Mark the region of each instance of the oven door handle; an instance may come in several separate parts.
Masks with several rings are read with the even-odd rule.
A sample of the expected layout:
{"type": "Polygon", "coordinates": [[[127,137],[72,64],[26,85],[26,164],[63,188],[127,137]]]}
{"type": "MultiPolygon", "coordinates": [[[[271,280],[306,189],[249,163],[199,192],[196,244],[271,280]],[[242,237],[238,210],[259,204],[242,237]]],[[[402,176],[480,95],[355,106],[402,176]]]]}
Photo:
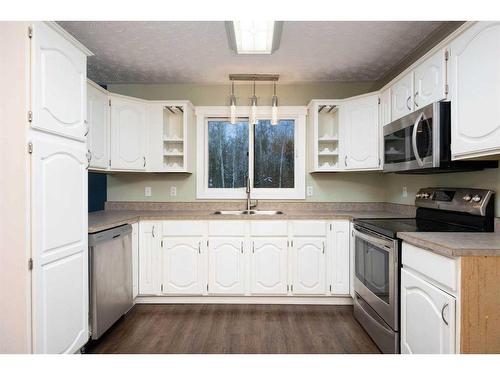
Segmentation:
{"type": "Polygon", "coordinates": [[[417,132],[420,121],[424,119],[424,114],[422,111],[419,116],[417,118],[414,124],[412,135],[412,145],[414,153],[415,158],[420,167],[424,167],[424,164],[418,152],[417,141],[417,132]]]}
{"type": "Polygon", "coordinates": [[[391,253],[394,249],[394,243],[388,240],[383,239],[375,236],[369,235],[366,234],[356,229],[354,229],[355,235],[356,236],[368,242],[378,245],[382,248],[391,253]]]}

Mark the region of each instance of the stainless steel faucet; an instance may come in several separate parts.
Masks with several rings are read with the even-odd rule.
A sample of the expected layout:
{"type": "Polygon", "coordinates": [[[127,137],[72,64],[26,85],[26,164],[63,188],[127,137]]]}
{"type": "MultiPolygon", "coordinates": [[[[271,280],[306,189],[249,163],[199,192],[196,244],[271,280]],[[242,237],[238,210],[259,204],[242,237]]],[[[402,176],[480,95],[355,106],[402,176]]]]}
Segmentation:
{"type": "Polygon", "coordinates": [[[257,206],[258,202],[259,201],[255,201],[255,202],[256,203],[252,204],[250,196],[251,196],[251,185],[249,176],[247,176],[246,186],[247,202],[247,211],[249,211],[257,206]]]}

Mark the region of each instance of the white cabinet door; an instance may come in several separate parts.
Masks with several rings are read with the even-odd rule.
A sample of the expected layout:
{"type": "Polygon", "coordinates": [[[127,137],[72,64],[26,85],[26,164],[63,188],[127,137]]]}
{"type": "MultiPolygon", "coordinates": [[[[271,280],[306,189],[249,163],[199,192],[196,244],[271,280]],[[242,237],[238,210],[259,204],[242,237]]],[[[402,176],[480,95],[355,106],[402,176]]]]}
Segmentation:
{"type": "Polygon", "coordinates": [[[40,133],[33,138],[31,200],[33,204],[32,211],[32,246],[33,268],[32,280],[34,353],[74,353],[88,341],[88,296],[87,197],[86,147],[84,143],[40,133]]]}
{"type": "Polygon", "coordinates": [[[384,128],[383,127],[391,122],[391,93],[390,89],[386,89],[386,90],[380,93],[379,96],[380,101],[379,106],[379,125],[382,130],[384,128]]]}
{"type": "Polygon", "coordinates": [[[461,158],[468,156],[480,156],[500,153],[500,27],[500,22],[478,22],[453,41],[450,46],[450,64],[449,77],[451,108],[452,144],[452,157],[461,158]]]}
{"type": "Polygon", "coordinates": [[[304,294],[309,295],[326,294],[326,258],[325,254],[326,246],[326,238],[319,238],[302,238],[293,240],[293,247],[294,255],[292,269],[293,267],[293,294],[298,295],[304,294]]]}
{"type": "Polygon", "coordinates": [[[163,292],[171,294],[202,294],[204,290],[206,282],[205,277],[206,272],[201,252],[205,253],[202,248],[204,242],[201,237],[164,237],[163,242],[164,265],[163,270],[163,292]]]}
{"type": "Polygon", "coordinates": [[[139,223],[133,223],[132,226],[132,276],[133,284],[132,282],[133,290],[133,296],[134,300],[137,297],[139,288],[139,271],[138,267],[139,263],[139,223]]]}
{"type": "Polygon", "coordinates": [[[245,240],[241,237],[236,238],[228,237],[226,238],[210,238],[208,251],[209,257],[209,294],[243,294],[245,291],[244,262],[245,240]]]}
{"type": "Polygon", "coordinates": [[[146,104],[140,101],[121,97],[111,96],[111,168],[125,170],[146,170],[146,104]]]}
{"type": "Polygon", "coordinates": [[[439,51],[424,61],[414,69],[414,94],[413,98],[415,109],[420,108],[432,103],[446,98],[446,62],[445,49],[439,51]]]}
{"type": "Polygon", "coordinates": [[[153,221],[140,221],[139,226],[139,295],[152,295],[161,293],[161,249],[160,245],[161,233],[161,223],[153,221]]]}
{"type": "Polygon", "coordinates": [[[33,116],[31,124],[33,128],[84,141],[87,127],[86,120],[86,55],[60,34],[42,22],[36,22],[33,26],[31,71],[32,77],[32,108],[33,116]]]}
{"type": "Polygon", "coordinates": [[[350,258],[349,221],[335,221],[331,223],[331,230],[329,244],[331,267],[331,293],[337,295],[349,295],[350,291],[350,258]]]}
{"type": "Polygon", "coordinates": [[[109,165],[109,146],[110,116],[108,95],[105,91],[95,87],[92,83],[87,83],[87,118],[89,129],[87,141],[88,147],[90,154],[90,168],[107,169],[109,165]]]}
{"type": "Polygon", "coordinates": [[[378,94],[350,100],[341,106],[341,122],[340,129],[341,147],[344,153],[342,162],[344,169],[348,170],[353,169],[370,169],[379,167],[380,163],[379,146],[380,138],[378,114],[378,94]]]}
{"type": "Polygon", "coordinates": [[[407,354],[442,354],[455,353],[455,298],[427,282],[414,275],[403,268],[401,272],[401,352],[407,354]]]}
{"type": "Polygon", "coordinates": [[[391,88],[391,105],[392,109],[391,114],[391,121],[394,121],[414,111],[413,94],[414,96],[413,83],[414,81],[413,72],[410,72],[395,83],[391,88]]]}
{"type": "Polygon", "coordinates": [[[287,266],[287,258],[288,242],[286,238],[264,238],[260,239],[256,239],[252,241],[251,267],[251,294],[264,294],[268,295],[287,294],[287,283],[288,279],[287,266]]]}

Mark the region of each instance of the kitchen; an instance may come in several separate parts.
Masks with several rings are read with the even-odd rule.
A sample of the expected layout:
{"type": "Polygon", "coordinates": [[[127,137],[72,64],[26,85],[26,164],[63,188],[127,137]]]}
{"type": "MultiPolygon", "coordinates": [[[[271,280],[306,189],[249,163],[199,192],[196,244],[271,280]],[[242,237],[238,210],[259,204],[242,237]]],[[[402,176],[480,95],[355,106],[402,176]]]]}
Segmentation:
{"type": "Polygon", "coordinates": [[[496,193],[500,188],[500,117],[497,107],[500,97],[500,21],[139,21],[1,22],[3,88],[2,126],[10,136],[2,138],[2,154],[14,159],[1,173],[10,179],[2,188],[2,238],[11,245],[2,249],[2,303],[0,353],[223,354],[500,354],[500,201],[496,193]]]}

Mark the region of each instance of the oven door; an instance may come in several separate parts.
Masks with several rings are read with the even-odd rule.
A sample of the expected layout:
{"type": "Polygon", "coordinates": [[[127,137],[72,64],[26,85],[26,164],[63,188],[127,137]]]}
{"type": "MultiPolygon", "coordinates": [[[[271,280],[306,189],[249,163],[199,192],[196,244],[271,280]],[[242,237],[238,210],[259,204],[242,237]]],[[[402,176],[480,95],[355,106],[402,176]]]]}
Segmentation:
{"type": "Polygon", "coordinates": [[[384,171],[388,172],[407,171],[419,169],[439,167],[439,130],[434,124],[439,105],[439,103],[433,103],[423,108],[389,124],[384,127],[384,171]]]}
{"type": "Polygon", "coordinates": [[[390,239],[374,233],[363,228],[355,226],[354,233],[355,248],[354,264],[355,268],[354,281],[354,291],[393,329],[398,331],[398,314],[399,272],[398,241],[390,239]]]}

